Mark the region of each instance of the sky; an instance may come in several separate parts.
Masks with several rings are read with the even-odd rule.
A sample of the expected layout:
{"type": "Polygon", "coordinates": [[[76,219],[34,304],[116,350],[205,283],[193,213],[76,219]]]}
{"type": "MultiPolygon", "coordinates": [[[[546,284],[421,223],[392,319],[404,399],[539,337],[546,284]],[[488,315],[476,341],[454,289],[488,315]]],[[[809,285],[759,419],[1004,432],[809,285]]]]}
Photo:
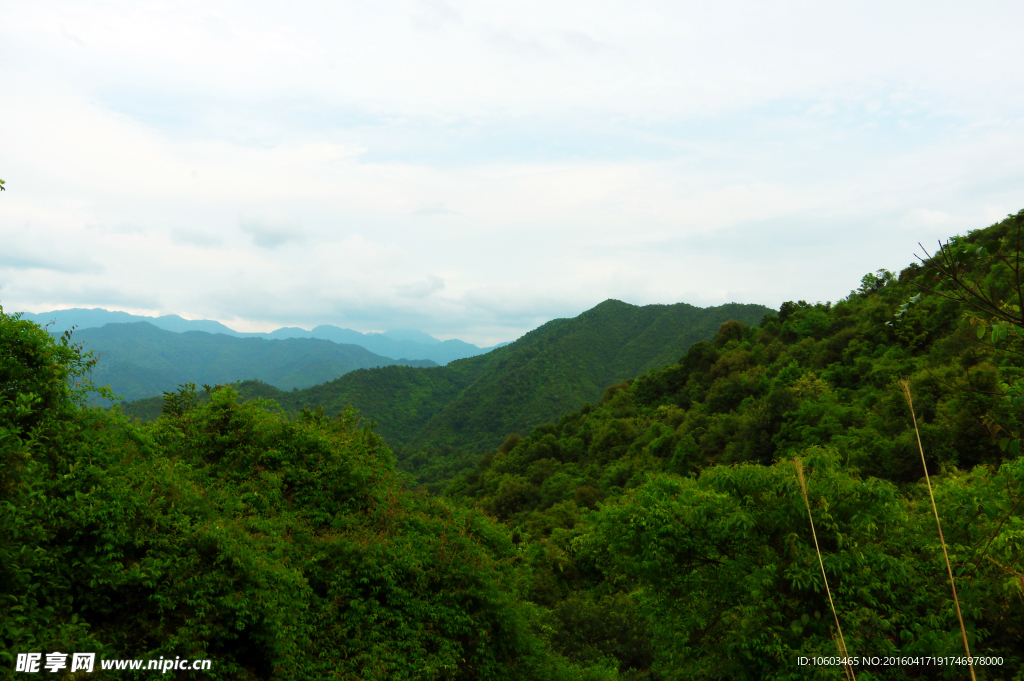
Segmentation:
{"type": "Polygon", "coordinates": [[[792,2],[566,1],[464,2],[453,0],[289,2],[0,0],[0,179],[0,303],[7,312],[89,307],[217,320],[245,332],[332,324],[364,332],[407,327],[483,345],[511,340],[553,318],[574,316],[610,297],[638,305],[756,303],[776,307],[785,300],[833,301],[849,295],[868,271],[903,268],[939,239],[989,225],[1024,207],[1024,2],[792,2]]]}

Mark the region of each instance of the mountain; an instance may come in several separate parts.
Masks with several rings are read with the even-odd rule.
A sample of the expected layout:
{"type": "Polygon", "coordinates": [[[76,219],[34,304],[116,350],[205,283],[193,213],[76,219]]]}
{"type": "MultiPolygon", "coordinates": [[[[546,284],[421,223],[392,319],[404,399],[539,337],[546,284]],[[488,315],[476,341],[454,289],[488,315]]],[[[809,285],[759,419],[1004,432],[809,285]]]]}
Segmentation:
{"type": "Polygon", "coordinates": [[[339,343],[346,343],[360,345],[377,354],[390,357],[402,357],[420,359],[429,359],[441,365],[445,365],[455,360],[472,357],[487,353],[498,347],[503,347],[506,343],[484,348],[456,339],[440,341],[420,331],[402,330],[390,331],[382,333],[362,333],[329,325],[321,325],[308,332],[309,337],[326,339],[339,343]]]}
{"type": "Polygon", "coordinates": [[[379,333],[365,333],[330,325],[320,325],[311,330],[295,327],[283,327],[267,333],[253,332],[238,332],[214,320],[188,320],[176,315],[149,317],[98,308],[89,309],[75,308],[41,313],[22,313],[22,317],[44,326],[52,323],[51,332],[59,333],[74,326],[81,330],[116,323],[146,322],[158,328],[174,332],[199,331],[216,334],[223,334],[240,338],[259,338],[273,340],[296,338],[324,339],[341,344],[358,345],[375,354],[390,358],[406,358],[410,360],[428,360],[443,365],[455,360],[483,354],[508,343],[483,348],[457,339],[441,341],[419,330],[397,329],[379,333]]]}
{"type": "MultiPolygon", "coordinates": [[[[532,561],[528,600],[550,607],[553,648],[579,663],[611,658],[624,679],[774,679],[850,678],[835,661],[830,671],[800,669],[798,655],[833,654],[837,643],[862,662],[882,651],[900,662],[889,669],[858,667],[857,679],[973,678],[964,656],[1005,655],[998,672],[978,666],[977,678],[1024,679],[1024,457],[1024,314],[1022,310],[1023,211],[996,225],[949,240],[939,255],[895,274],[884,270],[865,276],[859,289],[836,303],[787,302],[756,327],[725,323],[712,341],[695,344],[678,362],[608,389],[601,401],[506,440],[497,451],[480,452],[472,469],[447,486],[445,496],[498,518],[519,541],[523,561],[532,561]],[[924,674],[913,655],[961,655],[958,668],[924,674]],[[954,610],[953,574],[960,604],[954,610]]],[[[437,457],[424,459],[424,468],[440,468],[437,457]]]]}
{"type": "MultiPolygon", "coordinates": [[[[686,304],[637,306],[610,299],[574,318],[552,320],[511,344],[476,357],[454,361],[442,368],[418,369],[396,366],[354,371],[328,383],[291,393],[255,384],[242,385],[243,399],[259,396],[276,399],[287,412],[297,413],[304,408],[322,407],[332,415],[351,403],[364,418],[376,420],[381,435],[393,446],[410,448],[449,447],[468,450],[496,446],[508,432],[523,431],[600,398],[606,387],[675,361],[697,341],[713,338],[721,323],[732,319],[751,325],[773,310],[763,306],[731,304],[703,309],[686,304]]],[[[124,411],[147,419],[159,414],[159,399],[123,406],[124,411]]]]}
{"type": "Polygon", "coordinates": [[[122,324],[140,322],[146,322],[158,328],[175,332],[200,331],[238,336],[243,335],[218,322],[210,320],[188,320],[176,315],[168,315],[157,317],[140,316],[118,311],[110,311],[100,308],[75,308],[71,309],[37,313],[22,312],[21,317],[43,326],[51,325],[50,332],[60,333],[74,326],[80,330],[102,326],[114,323],[122,324]]]}
{"type": "Polygon", "coordinates": [[[247,400],[267,387],[256,382],[176,395],[155,423],[131,423],[115,410],[82,409],[75,386],[84,364],[77,351],[30,324],[0,312],[0,550],[0,621],[19,622],[0,634],[5,650],[94,650],[101,659],[212,658],[220,678],[382,678],[471,680],[610,681],[843,678],[1024,679],[1024,316],[1023,211],[991,227],[948,240],[938,254],[895,274],[881,269],[837,303],[787,302],[755,326],[733,319],[665,364],[673,315],[702,325],[710,311],[640,309],[610,300],[576,319],[551,322],[507,349],[440,368],[362,370],[304,394],[372,376],[377,407],[415,408],[440,399],[454,404],[476,386],[490,400],[494,379],[512,386],[509,412],[523,413],[518,387],[538,393],[654,364],[649,370],[604,388],[599,400],[509,434],[498,448],[477,450],[460,473],[436,450],[405,458],[403,468],[434,484],[412,491],[384,442],[349,409],[335,415],[307,409],[296,418],[247,400]]]}
{"type": "Polygon", "coordinates": [[[539,613],[517,602],[519,556],[510,536],[483,514],[406,488],[387,446],[355,418],[290,420],[254,404],[237,404],[230,387],[215,392],[209,404],[180,404],[166,418],[139,428],[112,411],[82,408],[75,386],[86,367],[77,351],[32,323],[0,312],[0,679],[16,679],[15,666],[31,674],[47,661],[66,678],[76,656],[17,651],[86,651],[93,679],[126,679],[145,675],[105,671],[180,666],[208,670],[197,678],[263,681],[320,679],[558,681],[613,678],[581,675],[577,666],[549,653],[539,613]]]}
{"type": "Polygon", "coordinates": [[[357,345],[343,345],[320,339],[300,339],[268,340],[260,338],[242,338],[196,331],[178,333],[158,328],[146,322],[112,323],[99,327],[75,330],[74,341],[95,352],[99,361],[91,374],[95,385],[110,385],[114,392],[128,399],[145,398],[176,390],[181,383],[222,384],[249,379],[257,379],[283,390],[308,387],[331,380],[356,369],[394,365],[425,367],[438,365],[429,360],[395,360],[377,355],[357,345]]]}

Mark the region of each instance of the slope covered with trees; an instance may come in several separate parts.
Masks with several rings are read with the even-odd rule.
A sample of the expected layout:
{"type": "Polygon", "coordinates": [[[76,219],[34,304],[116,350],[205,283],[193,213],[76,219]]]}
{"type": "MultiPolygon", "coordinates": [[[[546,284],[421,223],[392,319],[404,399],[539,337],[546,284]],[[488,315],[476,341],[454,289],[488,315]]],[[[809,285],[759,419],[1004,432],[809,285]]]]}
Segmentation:
{"type": "MultiPolygon", "coordinates": [[[[800,665],[800,657],[834,659],[844,645],[858,679],[970,679],[963,638],[970,647],[977,679],[1024,679],[1024,459],[1020,452],[1024,407],[1024,296],[1021,252],[1024,213],[951,241],[938,257],[894,275],[882,270],[837,304],[787,303],[755,324],[725,320],[711,339],[690,345],[667,367],[654,360],[639,377],[613,383],[592,403],[506,437],[500,447],[476,449],[472,470],[445,480],[436,458],[407,459],[417,473],[447,487],[443,497],[408,489],[384,443],[348,409],[334,419],[312,407],[289,419],[277,405],[256,400],[241,403],[232,388],[168,395],[159,418],[145,425],[83,405],[88,358],[30,323],[0,314],[0,666],[6,674],[17,651],[94,650],[109,658],[208,657],[216,662],[210,678],[564,679],[633,681],[843,678],[839,664],[800,665]],[[913,395],[921,449],[908,403],[898,381],[913,395]],[[955,575],[962,628],[946,571],[955,575]],[[939,540],[930,491],[945,537],[939,540]],[[923,481],[922,456],[932,477],[923,481]]],[[[534,349],[559,342],[554,332],[533,336],[534,349]]]]}
{"type": "MultiPolygon", "coordinates": [[[[188,391],[169,401],[162,419],[146,427],[127,422],[121,414],[83,406],[90,386],[84,379],[91,360],[64,337],[57,341],[34,323],[0,312],[0,608],[0,678],[12,677],[17,653],[96,652],[96,678],[104,659],[209,659],[213,667],[202,675],[215,679],[523,679],[572,679],[593,675],[553,653],[540,635],[537,612],[518,597],[516,548],[505,531],[479,512],[403,489],[385,444],[349,411],[332,420],[315,411],[291,422],[257,402],[239,404],[231,387],[214,391],[202,404],[188,391]]],[[[115,678],[148,678],[153,672],[121,672],[115,678]]]]}
{"type": "MultiPolygon", "coordinates": [[[[771,310],[763,306],[733,304],[703,309],[685,304],[636,306],[610,299],[575,318],[550,321],[511,344],[479,356],[455,361],[442,368],[422,370],[399,367],[355,371],[329,383],[288,394],[251,383],[239,387],[243,396],[275,398],[287,412],[297,414],[301,409],[321,407],[333,414],[351,405],[378,424],[378,431],[391,445],[417,451],[440,447],[468,451],[475,447],[497,446],[505,431],[529,428],[599,398],[606,385],[636,376],[644,370],[670,362],[697,341],[713,337],[719,325],[730,318],[752,323],[771,310]]],[[[125,407],[126,413],[153,418],[159,413],[158,400],[125,407]]]]}
{"type": "MultiPolygon", "coordinates": [[[[1020,321],[1022,212],[993,227],[951,240],[939,258],[894,275],[884,271],[865,277],[859,290],[837,304],[788,303],[753,327],[734,321],[723,324],[713,342],[697,342],[675,364],[609,387],[600,402],[508,439],[448,486],[447,494],[502,521],[518,539],[532,566],[529,599],[552,609],[555,648],[577,662],[615,659],[622,674],[659,679],[808,678],[812,671],[795,667],[797,656],[836,656],[836,627],[824,589],[795,463],[800,458],[807,472],[807,495],[848,652],[857,656],[964,656],[964,647],[908,404],[897,382],[908,380],[973,655],[1000,657],[999,667],[977,669],[978,678],[1022,679],[1024,665],[1024,462],[1019,453],[1024,415],[1024,325],[1020,321]]],[[[968,678],[966,664],[927,668],[921,663],[855,670],[858,678],[968,678]]],[[[430,479],[432,461],[424,461],[420,474],[430,479]]]]}

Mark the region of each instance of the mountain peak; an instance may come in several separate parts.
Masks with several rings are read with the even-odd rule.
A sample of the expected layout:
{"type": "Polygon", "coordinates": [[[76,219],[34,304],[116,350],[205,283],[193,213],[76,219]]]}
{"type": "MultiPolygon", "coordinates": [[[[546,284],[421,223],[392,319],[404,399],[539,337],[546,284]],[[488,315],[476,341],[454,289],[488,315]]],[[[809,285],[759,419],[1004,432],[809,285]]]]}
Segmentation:
{"type": "Polygon", "coordinates": [[[407,341],[427,345],[435,345],[442,342],[419,329],[405,329],[396,329],[384,331],[381,335],[397,341],[407,341]]]}

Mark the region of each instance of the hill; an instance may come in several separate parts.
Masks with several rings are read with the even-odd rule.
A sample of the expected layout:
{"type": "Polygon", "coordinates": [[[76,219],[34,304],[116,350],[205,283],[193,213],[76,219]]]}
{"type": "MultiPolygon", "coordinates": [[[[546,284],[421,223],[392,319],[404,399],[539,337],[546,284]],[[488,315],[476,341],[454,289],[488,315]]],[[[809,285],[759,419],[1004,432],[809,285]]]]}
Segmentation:
{"type": "MultiPolygon", "coordinates": [[[[701,309],[687,304],[636,306],[610,299],[577,317],[550,321],[509,345],[480,356],[455,361],[444,367],[419,370],[396,366],[352,372],[328,383],[291,393],[250,384],[239,387],[244,396],[275,398],[288,413],[320,407],[333,414],[352,404],[366,419],[374,419],[382,436],[394,446],[407,448],[448,447],[463,450],[498,446],[505,432],[530,428],[600,398],[605,386],[633,377],[650,368],[672,363],[696,341],[711,338],[722,322],[735,318],[753,324],[772,310],[763,306],[733,304],[701,309]]],[[[124,412],[145,418],[159,414],[158,400],[123,406],[124,412]]]]}
{"type": "Polygon", "coordinates": [[[247,379],[257,379],[283,390],[304,388],[327,381],[357,369],[393,365],[416,366],[437,366],[429,360],[395,360],[374,354],[361,347],[316,339],[269,340],[254,338],[242,338],[196,331],[177,333],[160,329],[146,322],[116,323],[76,331],[73,338],[95,353],[99,361],[93,370],[92,379],[98,385],[110,385],[114,392],[130,400],[162,395],[166,391],[174,391],[182,384],[225,384],[247,379]]]}
{"type": "Polygon", "coordinates": [[[238,404],[230,387],[215,391],[207,404],[180,403],[156,423],[138,427],[116,412],[84,407],[88,362],[71,343],[0,309],[0,657],[0,678],[11,679],[49,667],[66,678],[142,678],[179,667],[171,678],[193,677],[184,664],[205,660],[201,677],[220,680],[391,679],[466,679],[564,681],[603,679],[551,653],[541,635],[539,613],[518,599],[516,548],[505,531],[482,513],[404,489],[387,446],[348,412],[332,420],[313,415],[293,422],[254,404],[238,404]],[[91,655],[87,668],[73,674],[72,651],[91,655]],[[32,651],[40,651],[34,665],[26,667],[32,651]],[[111,665],[136,659],[140,666],[111,665]]]}
{"type": "MultiPolygon", "coordinates": [[[[8,598],[0,601],[0,636],[0,675],[15,665],[11,650],[96,650],[102,658],[213,658],[212,678],[375,678],[630,681],[839,678],[1024,679],[1024,353],[1024,210],[995,226],[950,239],[939,255],[896,274],[881,269],[837,303],[787,302],[755,325],[730,319],[672,360],[606,387],[599,400],[507,436],[499,447],[473,450],[471,470],[454,476],[437,456],[406,459],[445,493],[410,491],[383,442],[348,409],[332,420],[315,408],[290,417],[223,386],[204,396],[187,389],[169,398],[154,423],[130,422],[119,413],[81,407],[87,361],[70,343],[0,312],[0,537],[0,578],[8,598]],[[848,654],[856,667],[844,670],[836,653],[848,654]]],[[[519,373],[548,375],[563,343],[585,358],[603,356],[586,319],[541,326],[516,353],[519,373]]],[[[428,404],[434,387],[462,396],[495,368],[467,362],[414,372],[422,382],[409,388],[404,366],[352,373],[385,381],[428,404]]],[[[645,312],[613,302],[589,317],[590,327],[645,320],[645,312]]],[[[619,361],[612,341],[604,357],[619,361]]]]}
{"type": "Polygon", "coordinates": [[[98,308],[76,308],[39,313],[22,313],[22,317],[44,326],[52,323],[51,332],[57,335],[73,327],[83,330],[115,323],[119,324],[144,322],[164,330],[176,332],[199,331],[243,338],[259,338],[269,340],[281,340],[293,338],[304,338],[328,340],[341,344],[357,345],[375,354],[389,358],[405,358],[411,360],[428,360],[443,365],[457,359],[483,354],[506,343],[490,347],[481,347],[456,339],[441,341],[421,331],[409,329],[396,329],[379,333],[365,333],[330,325],[321,325],[309,330],[297,327],[283,327],[271,332],[238,332],[214,320],[189,320],[176,315],[149,317],[98,308]]]}
{"type": "MultiPolygon", "coordinates": [[[[957,612],[961,610],[972,656],[999,655],[998,668],[975,665],[978,679],[1022,678],[1024,662],[1024,459],[1020,455],[1024,426],[1024,265],[1024,210],[1001,223],[951,240],[939,256],[895,274],[883,270],[864,277],[859,288],[837,303],[788,302],[755,327],[733,321],[723,324],[712,341],[695,343],[677,362],[609,387],[599,402],[537,426],[524,438],[512,433],[496,451],[481,451],[474,469],[449,483],[446,496],[502,520],[532,566],[527,600],[551,608],[554,649],[580,664],[611,658],[628,679],[745,679],[843,678],[841,665],[811,671],[796,664],[797,657],[835,656],[840,621],[846,649],[863,665],[864,656],[892,656],[892,667],[855,668],[857,679],[971,678],[957,612]],[[956,656],[945,668],[925,669],[921,656],[956,656]],[[941,545],[931,500],[932,489],[946,544],[941,545]],[[960,605],[954,608],[948,570],[954,572],[960,605]],[[832,591],[826,595],[821,572],[825,571],[832,591]]],[[[425,457],[415,472],[443,489],[438,462],[425,457]]]]}

